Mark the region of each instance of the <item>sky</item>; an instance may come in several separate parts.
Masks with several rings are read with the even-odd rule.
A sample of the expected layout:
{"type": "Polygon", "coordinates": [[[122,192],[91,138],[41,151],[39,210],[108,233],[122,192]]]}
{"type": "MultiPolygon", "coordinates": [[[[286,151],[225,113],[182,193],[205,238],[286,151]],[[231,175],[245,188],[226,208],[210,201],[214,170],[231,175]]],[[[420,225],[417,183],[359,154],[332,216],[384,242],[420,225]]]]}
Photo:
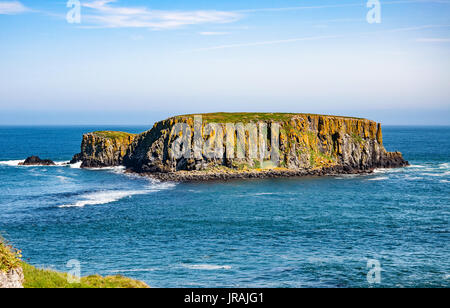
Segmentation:
{"type": "Polygon", "coordinates": [[[389,1],[361,0],[280,0],[276,1],[260,0],[172,0],[168,1],[138,0],[86,0],[0,1],[0,125],[76,125],[99,124],[147,125],[176,114],[214,112],[302,112],[366,117],[387,125],[450,125],[450,0],[395,0],[389,1]],[[79,2],[79,24],[75,13],[79,2]],[[380,14],[375,9],[379,2],[380,14]]]}

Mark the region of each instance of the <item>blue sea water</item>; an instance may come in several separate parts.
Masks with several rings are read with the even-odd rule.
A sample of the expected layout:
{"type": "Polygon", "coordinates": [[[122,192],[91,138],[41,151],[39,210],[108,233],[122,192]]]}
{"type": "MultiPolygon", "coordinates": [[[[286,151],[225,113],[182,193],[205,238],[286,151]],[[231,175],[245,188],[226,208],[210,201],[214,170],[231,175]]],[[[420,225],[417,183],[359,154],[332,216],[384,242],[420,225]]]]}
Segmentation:
{"type": "MultiPolygon", "coordinates": [[[[142,280],[154,287],[450,287],[450,127],[384,127],[384,140],[387,150],[401,150],[412,165],[403,169],[379,170],[371,175],[255,180],[183,184],[161,183],[144,178],[125,174],[121,168],[102,170],[81,170],[77,165],[48,167],[18,167],[18,162],[33,154],[60,162],[68,161],[79,150],[82,133],[106,127],[0,127],[0,233],[16,247],[22,249],[25,259],[34,265],[64,271],[70,270],[66,265],[69,260],[75,259],[81,262],[82,276],[97,273],[104,275],[120,274],[142,280]],[[376,260],[381,264],[380,284],[370,284],[367,279],[368,260],[376,260]]],[[[147,127],[107,127],[111,129],[133,132],[143,132],[147,127]]]]}

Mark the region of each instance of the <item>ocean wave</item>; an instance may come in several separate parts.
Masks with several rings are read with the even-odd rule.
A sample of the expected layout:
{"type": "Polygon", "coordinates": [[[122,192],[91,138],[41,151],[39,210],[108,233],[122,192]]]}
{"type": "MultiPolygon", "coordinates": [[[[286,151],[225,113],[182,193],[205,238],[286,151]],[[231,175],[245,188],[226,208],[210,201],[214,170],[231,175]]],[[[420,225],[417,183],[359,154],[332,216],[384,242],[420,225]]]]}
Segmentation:
{"type": "Polygon", "coordinates": [[[61,161],[55,162],[54,161],[55,165],[47,165],[43,166],[37,165],[24,166],[18,165],[26,160],[9,160],[7,161],[0,161],[0,165],[11,166],[30,167],[51,167],[66,166],[70,163],[67,161],[61,161]]]}
{"type": "Polygon", "coordinates": [[[450,181],[448,180],[440,180],[440,183],[450,183],[450,181]]]}
{"type": "Polygon", "coordinates": [[[99,205],[106,204],[119,201],[119,200],[137,195],[142,195],[160,191],[170,189],[177,185],[174,183],[167,182],[161,183],[163,182],[152,181],[152,183],[143,189],[139,190],[108,190],[93,192],[86,193],[81,196],[81,200],[79,200],[73,203],[57,206],[60,208],[83,207],[87,205],[99,205]]]}
{"type": "Polygon", "coordinates": [[[220,269],[228,270],[232,268],[231,266],[227,265],[221,265],[203,264],[182,264],[182,266],[189,269],[198,270],[222,270],[220,269]]]}
{"type": "Polygon", "coordinates": [[[76,162],[78,163],[70,164],[69,166],[70,168],[79,169],[81,168],[82,162],[76,162]]]}
{"type": "Polygon", "coordinates": [[[442,169],[446,169],[450,168],[450,163],[443,163],[438,166],[442,169]]]}
{"type": "Polygon", "coordinates": [[[405,170],[402,168],[378,168],[374,170],[373,173],[378,174],[389,173],[393,173],[402,172],[405,170]]]}
{"type": "Polygon", "coordinates": [[[378,177],[367,179],[369,181],[380,181],[387,180],[390,178],[385,176],[384,176],[380,176],[378,177]]]}
{"type": "Polygon", "coordinates": [[[138,190],[130,190],[128,191],[124,190],[122,191],[103,191],[91,193],[87,194],[83,196],[83,200],[80,200],[72,204],[60,205],[59,208],[83,207],[87,205],[99,205],[106,204],[118,201],[124,198],[148,193],[147,190],[136,191],[138,190]]]}
{"type": "Polygon", "coordinates": [[[56,178],[60,180],[60,181],[64,183],[69,181],[72,180],[68,177],[64,176],[56,176],[56,178]]]}
{"type": "Polygon", "coordinates": [[[406,175],[405,178],[405,179],[410,180],[422,180],[425,178],[421,177],[415,176],[406,175]]]}
{"type": "Polygon", "coordinates": [[[450,172],[445,172],[443,173],[421,173],[420,175],[424,176],[435,177],[441,177],[446,176],[450,174],[450,172]]]}
{"type": "Polygon", "coordinates": [[[410,165],[406,168],[425,168],[425,166],[421,165],[410,165]]]}
{"type": "Polygon", "coordinates": [[[336,179],[350,179],[362,176],[359,174],[342,174],[342,175],[334,177],[336,179]]]}
{"type": "Polygon", "coordinates": [[[6,161],[0,161],[0,165],[9,166],[19,166],[19,164],[24,162],[24,160],[10,160],[6,161]]]}
{"type": "Polygon", "coordinates": [[[151,272],[156,270],[153,268],[149,268],[147,269],[137,269],[121,270],[110,270],[107,272],[112,273],[120,273],[137,272],[151,272]]]}
{"type": "Polygon", "coordinates": [[[126,167],[124,166],[113,166],[109,167],[98,167],[88,168],[84,168],[85,170],[106,171],[113,171],[119,173],[123,173],[126,169],[126,167]]]}

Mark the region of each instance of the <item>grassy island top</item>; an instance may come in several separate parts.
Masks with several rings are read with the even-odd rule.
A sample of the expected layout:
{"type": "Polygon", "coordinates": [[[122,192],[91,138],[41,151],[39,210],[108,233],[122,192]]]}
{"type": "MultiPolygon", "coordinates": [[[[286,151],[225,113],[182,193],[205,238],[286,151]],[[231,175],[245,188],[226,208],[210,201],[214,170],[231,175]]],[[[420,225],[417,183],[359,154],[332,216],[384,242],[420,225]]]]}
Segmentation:
{"type": "Polygon", "coordinates": [[[98,131],[91,133],[100,137],[107,138],[116,139],[123,138],[127,138],[136,136],[136,134],[126,133],[127,132],[108,131],[98,131]]]}
{"type": "Polygon", "coordinates": [[[269,121],[269,120],[282,122],[290,120],[293,116],[313,116],[315,117],[320,116],[340,118],[351,119],[361,119],[363,118],[341,116],[327,115],[312,114],[304,113],[232,113],[221,112],[217,113],[193,114],[175,116],[175,118],[181,118],[192,117],[195,115],[201,115],[203,118],[203,120],[216,123],[252,122],[263,121],[269,121]]]}

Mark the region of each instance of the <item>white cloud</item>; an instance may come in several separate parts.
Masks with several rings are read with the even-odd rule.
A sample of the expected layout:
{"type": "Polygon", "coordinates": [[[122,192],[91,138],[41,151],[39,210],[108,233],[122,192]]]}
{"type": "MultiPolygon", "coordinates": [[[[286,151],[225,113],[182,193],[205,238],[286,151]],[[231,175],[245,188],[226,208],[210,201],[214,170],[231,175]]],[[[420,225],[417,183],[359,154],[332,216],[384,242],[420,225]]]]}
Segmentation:
{"type": "Polygon", "coordinates": [[[12,15],[27,12],[30,10],[21,3],[17,1],[0,1],[0,14],[12,15]]]}
{"type": "Polygon", "coordinates": [[[228,23],[236,21],[241,18],[239,13],[211,10],[181,11],[172,11],[154,10],[144,7],[123,7],[112,5],[119,1],[113,0],[94,0],[96,1],[83,2],[82,6],[88,9],[89,13],[81,15],[83,22],[89,23],[89,27],[112,28],[139,28],[162,29],[167,29],[190,25],[213,23],[228,23]]]}

